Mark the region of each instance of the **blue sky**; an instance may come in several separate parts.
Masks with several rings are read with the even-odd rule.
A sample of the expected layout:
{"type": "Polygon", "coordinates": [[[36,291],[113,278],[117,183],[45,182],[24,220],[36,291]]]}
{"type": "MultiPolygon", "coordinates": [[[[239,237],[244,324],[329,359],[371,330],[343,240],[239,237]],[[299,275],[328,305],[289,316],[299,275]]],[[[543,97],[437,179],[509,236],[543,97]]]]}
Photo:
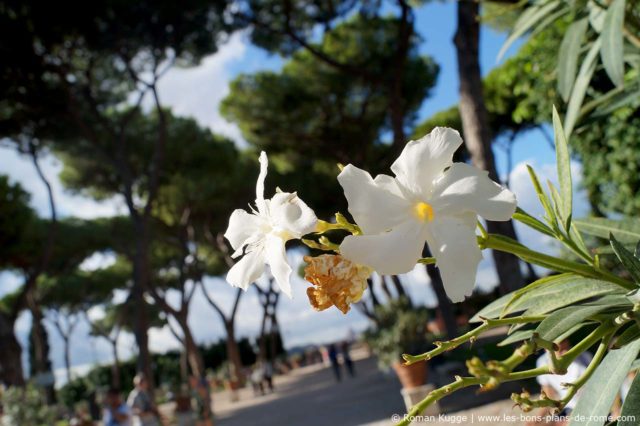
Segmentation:
{"type": "MultiPolygon", "coordinates": [[[[239,141],[240,135],[236,125],[225,121],[217,111],[218,104],[228,92],[228,82],[239,73],[248,73],[266,69],[277,70],[282,64],[282,60],[249,44],[245,35],[236,34],[214,55],[205,59],[197,68],[171,70],[160,84],[160,98],[178,114],[194,117],[201,124],[239,141]]],[[[442,69],[432,96],[420,108],[419,119],[423,119],[440,110],[454,105],[458,98],[458,83],[455,51],[452,41],[455,28],[455,2],[431,2],[417,11],[417,29],[426,41],[421,48],[422,53],[431,55],[442,69]]],[[[285,342],[288,347],[311,342],[323,342],[346,336],[349,329],[363,329],[368,323],[355,309],[346,317],[334,309],[319,313],[312,311],[306,300],[303,281],[294,282],[294,300],[283,299],[279,314],[285,342]]],[[[518,196],[521,206],[535,214],[540,212],[527,177],[524,162],[531,163],[552,180],[555,172],[553,152],[538,131],[531,131],[519,138],[513,151],[514,167],[511,176],[513,190],[518,196]]],[[[50,157],[43,160],[44,170],[51,178],[61,214],[93,217],[125,213],[120,199],[100,203],[65,192],[57,178],[61,166],[55,159],[50,157]]],[[[32,193],[32,205],[43,215],[48,214],[45,192],[29,161],[6,149],[0,149],[0,173],[8,174],[32,193]]],[[[80,370],[86,369],[86,364],[109,361],[109,347],[103,342],[87,338],[87,328],[85,324],[80,326],[73,338],[72,362],[80,370]]],[[[201,297],[196,297],[190,321],[200,342],[210,342],[223,335],[223,329],[218,319],[201,297]]],[[[251,290],[241,303],[238,319],[239,335],[255,335],[259,326],[259,307],[255,293],[251,290]]],[[[497,54],[506,36],[484,28],[481,34],[481,68],[485,74],[497,65],[497,54]]],[[[415,300],[433,305],[433,297],[424,270],[419,268],[402,278],[415,300]]],[[[151,331],[151,345],[154,350],[161,351],[176,347],[177,343],[168,329],[151,331]]],[[[208,287],[215,298],[224,302],[231,300],[234,291],[220,279],[208,282],[208,287]]],[[[60,377],[63,363],[61,341],[50,326],[53,365],[60,377]]],[[[481,265],[478,276],[478,284],[485,287],[496,281],[489,255],[484,254],[486,259],[481,265]]],[[[22,284],[20,278],[10,273],[0,273],[0,296],[22,284]]],[[[525,242],[535,247],[547,246],[548,241],[524,229],[518,228],[520,235],[525,242]]],[[[23,315],[18,322],[17,333],[21,341],[25,344],[30,322],[28,315],[23,315]]],[[[85,263],[88,269],[99,267],[109,262],[108,256],[96,256],[85,263]]],[[[133,339],[126,335],[120,345],[124,355],[132,354],[133,339]]],[[[495,149],[499,173],[505,174],[505,157],[500,149],[495,149]]],[[[586,204],[578,194],[576,205],[580,213],[584,213],[586,204]]],[[[301,253],[290,253],[291,258],[299,262],[301,253]]],[[[575,171],[579,174],[579,165],[575,164],[575,171]]]]}

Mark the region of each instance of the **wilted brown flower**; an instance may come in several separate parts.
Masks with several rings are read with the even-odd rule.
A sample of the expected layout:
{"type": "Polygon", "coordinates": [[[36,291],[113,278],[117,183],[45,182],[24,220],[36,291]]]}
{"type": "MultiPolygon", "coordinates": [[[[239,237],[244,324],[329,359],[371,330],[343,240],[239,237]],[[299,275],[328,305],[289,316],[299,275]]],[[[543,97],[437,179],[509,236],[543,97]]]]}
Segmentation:
{"type": "Polygon", "coordinates": [[[307,294],[311,304],[316,310],[321,311],[334,305],[345,314],[350,310],[350,304],[360,300],[367,285],[367,280],[372,272],[372,268],[354,263],[339,255],[331,255],[327,254],[315,257],[305,256],[304,260],[309,264],[305,269],[305,279],[316,287],[307,288],[307,294]]]}

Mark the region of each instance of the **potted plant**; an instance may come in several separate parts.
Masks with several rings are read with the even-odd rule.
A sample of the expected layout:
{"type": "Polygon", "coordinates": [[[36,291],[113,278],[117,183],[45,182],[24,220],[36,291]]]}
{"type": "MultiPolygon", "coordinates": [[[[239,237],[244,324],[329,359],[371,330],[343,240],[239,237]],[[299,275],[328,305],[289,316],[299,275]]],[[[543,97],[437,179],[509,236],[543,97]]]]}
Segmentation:
{"type": "Polygon", "coordinates": [[[419,353],[425,351],[428,347],[426,327],[428,316],[426,307],[412,307],[405,297],[392,301],[388,304],[378,306],[375,311],[376,319],[376,325],[365,332],[364,337],[366,342],[377,357],[380,368],[385,369],[393,368],[404,389],[411,389],[425,384],[427,374],[425,362],[414,364],[410,366],[404,365],[401,355],[405,353],[419,353]]]}

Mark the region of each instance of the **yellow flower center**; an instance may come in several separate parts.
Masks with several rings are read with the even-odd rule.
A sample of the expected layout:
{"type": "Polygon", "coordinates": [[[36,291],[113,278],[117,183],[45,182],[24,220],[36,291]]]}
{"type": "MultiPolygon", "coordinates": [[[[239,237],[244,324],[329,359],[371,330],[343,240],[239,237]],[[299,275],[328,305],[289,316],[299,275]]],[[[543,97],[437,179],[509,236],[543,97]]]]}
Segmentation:
{"type": "Polygon", "coordinates": [[[422,221],[432,221],[434,216],[434,212],[431,205],[423,202],[418,202],[413,208],[414,213],[417,218],[422,221]]]}

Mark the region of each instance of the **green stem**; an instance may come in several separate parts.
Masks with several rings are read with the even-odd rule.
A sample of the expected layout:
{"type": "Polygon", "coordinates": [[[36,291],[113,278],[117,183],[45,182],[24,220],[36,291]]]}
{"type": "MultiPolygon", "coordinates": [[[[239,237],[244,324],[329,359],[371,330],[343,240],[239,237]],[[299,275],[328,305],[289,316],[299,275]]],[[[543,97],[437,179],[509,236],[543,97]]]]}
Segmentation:
{"type": "Polygon", "coordinates": [[[423,354],[416,355],[402,354],[406,365],[410,365],[421,361],[428,360],[442,353],[453,349],[469,341],[474,341],[481,334],[489,329],[504,325],[520,324],[524,323],[541,322],[546,316],[519,316],[519,317],[492,319],[484,319],[482,324],[466,333],[449,341],[439,342],[435,342],[436,348],[423,354]]]}
{"type": "Polygon", "coordinates": [[[430,405],[441,399],[448,394],[449,394],[463,388],[475,385],[480,385],[486,382],[489,378],[461,377],[458,376],[454,382],[437,389],[429,393],[427,397],[412,407],[412,408],[404,417],[401,421],[396,424],[398,426],[407,426],[412,422],[414,417],[418,416],[430,405]]]}
{"type": "MultiPolygon", "coordinates": [[[[421,401],[414,406],[404,418],[396,425],[409,425],[414,417],[418,416],[431,404],[438,401],[448,394],[462,388],[474,385],[483,385],[495,378],[491,376],[477,377],[461,377],[457,376],[454,382],[437,389],[431,392],[421,401]]],[[[585,338],[562,356],[557,358],[557,363],[561,368],[566,369],[578,356],[607,335],[611,336],[619,326],[612,321],[604,322],[594,330],[585,338]]],[[[515,372],[511,372],[500,378],[500,383],[526,379],[552,373],[549,365],[545,365],[533,369],[515,372]]],[[[485,323],[473,330],[460,337],[449,342],[442,343],[448,343],[458,340],[464,336],[477,336],[479,330],[484,330],[489,328],[488,322],[485,323]]],[[[533,317],[518,317],[510,319],[526,319],[530,320],[533,317]]],[[[433,351],[438,351],[443,352],[442,345],[433,351]]]]}
{"type": "Polygon", "coordinates": [[[610,341],[613,334],[611,331],[607,336],[603,337],[593,358],[589,365],[579,379],[573,383],[570,384],[567,395],[560,400],[560,404],[559,410],[565,407],[577,392],[586,382],[591,376],[606,353],[610,341]]]}
{"type": "Polygon", "coordinates": [[[560,272],[572,272],[584,276],[599,279],[603,279],[611,282],[630,290],[636,288],[634,284],[609,272],[584,264],[552,256],[534,251],[519,243],[506,237],[492,234],[485,238],[479,237],[479,243],[482,248],[488,248],[513,254],[525,261],[532,263],[560,272]]]}
{"type": "MultiPolygon", "coordinates": [[[[475,385],[482,385],[487,383],[492,377],[483,377],[479,378],[473,377],[463,377],[457,376],[455,381],[449,384],[435,390],[429,393],[426,398],[416,404],[412,408],[402,420],[395,425],[398,426],[408,426],[416,416],[419,416],[428,406],[449,394],[463,388],[475,385]]],[[[524,371],[511,373],[501,382],[507,382],[531,378],[543,374],[549,374],[548,368],[546,366],[524,371]]]]}

